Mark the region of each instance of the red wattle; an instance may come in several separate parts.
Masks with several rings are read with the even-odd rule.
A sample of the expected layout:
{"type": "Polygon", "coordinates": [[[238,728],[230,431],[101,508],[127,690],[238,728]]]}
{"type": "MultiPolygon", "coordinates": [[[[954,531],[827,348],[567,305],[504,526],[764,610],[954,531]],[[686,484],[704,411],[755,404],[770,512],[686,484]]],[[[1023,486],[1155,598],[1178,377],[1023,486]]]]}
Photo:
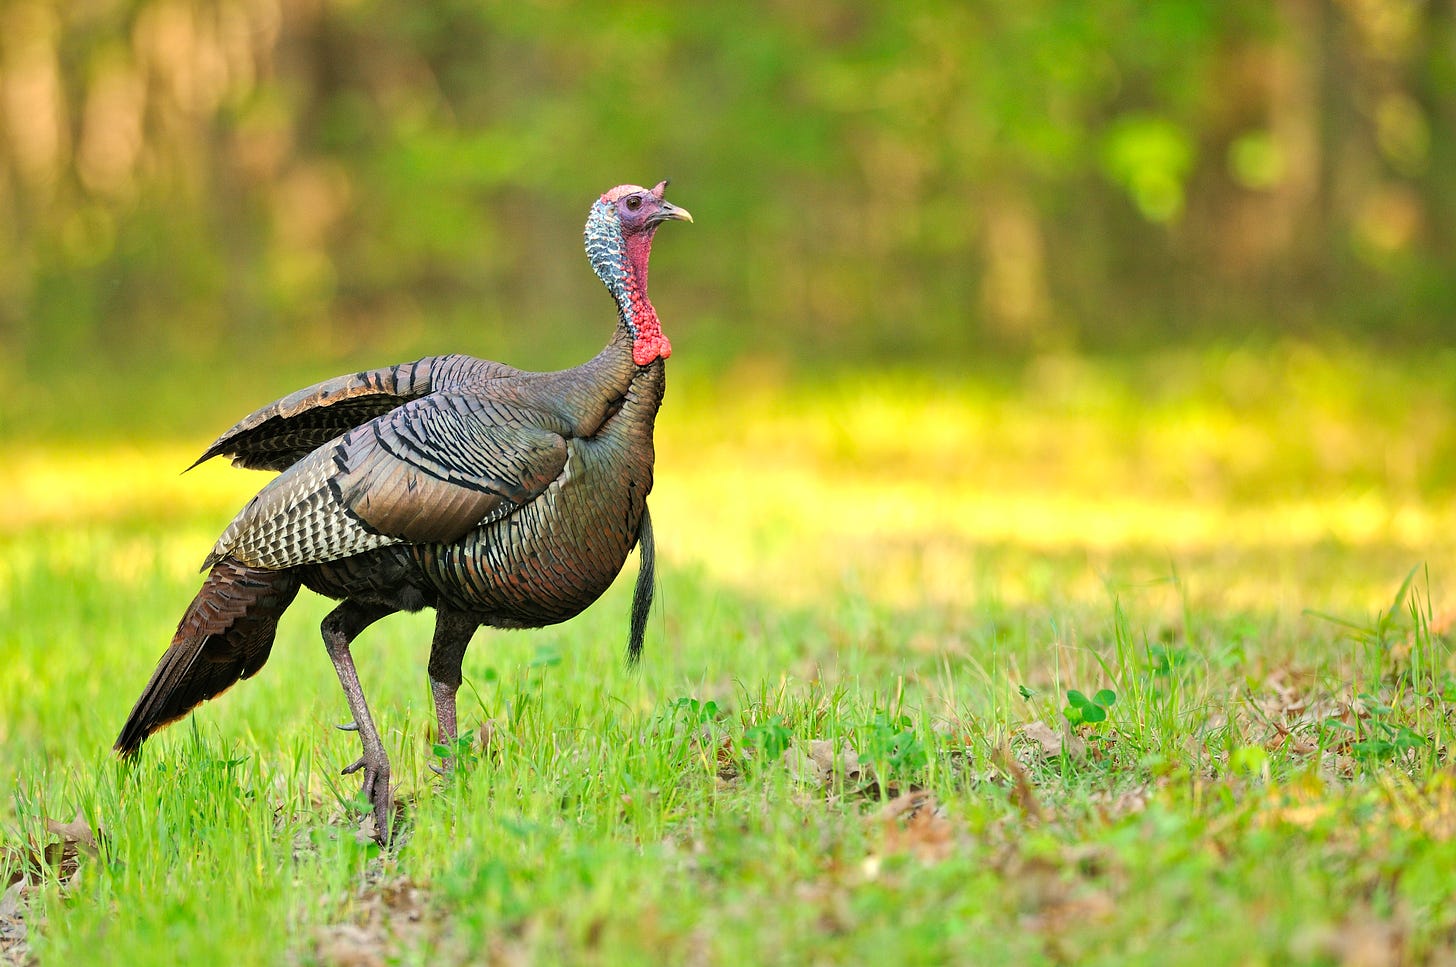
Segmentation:
{"type": "Polygon", "coordinates": [[[634,363],[640,366],[645,366],[660,358],[665,359],[671,355],[671,344],[664,334],[659,331],[654,333],[644,333],[636,338],[633,345],[633,357],[634,363]]]}
{"type": "Polygon", "coordinates": [[[626,293],[629,303],[632,328],[635,335],[632,353],[635,365],[645,366],[660,358],[665,359],[671,355],[670,341],[663,335],[655,309],[647,298],[646,287],[652,233],[628,235],[626,241],[626,293]]]}

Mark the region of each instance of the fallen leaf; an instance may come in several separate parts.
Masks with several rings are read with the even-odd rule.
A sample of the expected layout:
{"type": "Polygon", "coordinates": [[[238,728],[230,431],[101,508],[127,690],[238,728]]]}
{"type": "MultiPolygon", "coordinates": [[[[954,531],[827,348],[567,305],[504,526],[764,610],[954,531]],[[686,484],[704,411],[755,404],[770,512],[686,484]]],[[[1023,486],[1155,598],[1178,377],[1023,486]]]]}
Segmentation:
{"type": "MultiPolygon", "coordinates": [[[[1456,607],[1447,607],[1436,613],[1427,625],[1425,630],[1431,638],[1444,637],[1449,636],[1456,624],[1456,607]]],[[[1403,641],[1393,644],[1388,651],[1387,657],[1391,664],[1399,668],[1409,663],[1411,654],[1417,643],[1417,632],[1413,629],[1403,641]]]]}
{"type": "Polygon", "coordinates": [[[721,782],[728,782],[738,778],[741,774],[738,759],[731,737],[725,736],[715,749],[716,777],[721,782]]]}
{"type": "Polygon", "coordinates": [[[1403,933],[1400,927],[1393,923],[1369,917],[1347,920],[1338,932],[1338,943],[1331,952],[1341,955],[1341,963],[1347,967],[1394,967],[1401,962],[1401,950],[1403,943],[1403,933]]]}
{"type": "Polygon", "coordinates": [[[383,952],[385,937],[376,924],[367,928],[354,924],[336,924],[320,928],[317,933],[317,954],[319,962],[334,967],[382,967],[385,963],[383,952]]]}
{"type": "Polygon", "coordinates": [[[30,931],[25,918],[24,895],[35,888],[22,880],[12,883],[0,896],[0,964],[29,964],[33,962],[28,941],[30,931]]]}
{"type": "Polygon", "coordinates": [[[1353,778],[1357,768],[1357,764],[1352,756],[1339,752],[1327,751],[1321,757],[1319,767],[1319,775],[1324,781],[1334,783],[1346,781],[1353,778]]]}
{"type": "Polygon", "coordinates": [[[795,740],[783,754],[784,764],[794,779],[802,783],[816,785],[822,788],[830,788],[842,783],[857,783],[868,775],[868,767],[860,763],[856,751],[846,744],[841,751],[834,741],[814,739],[806,743],[795,740]]]}
{"type": "Polygon", "coordinates": [[[74,820],[68,823],[62,823],[49,819],[45,821],[48,832],[60,837],[64,845],[72,845],[78,850],[93,858],[99,857],[99,847],[98,836],[92,829],[79,809],[74,820]]]}
{"type": "Polygon", "coordinates": [[[418,923],[423,918],[425,906],[423,890],[412,880],[406,876],[400,875],[373,885],[373,895],[392,917],[418,923]]]}
{"type": "Polygon", "coordinates": [[[918,791],[903,794],[891,800],[879,811],[878,816],[884,827],[884,853],[907,852],[926,863],[937,862],[949,856],[954,847],[954,829],[944,814],[944,809],[929,792],[918,791]]]}
{"type": "Polygon", "coordinates": [[[490,717],[481,721],[478,726],[476,744],[482,757],[489,757],[498,761],[501,753],[500,743],[495,741],[495,735],[497,726],[495,720],[490,717]]]}
{"type": "Polygon", "coordinates": [[[363,883],[346,904],[351,920],[319,927],[314,934],[316,961],[334,967],[381,967],[385,964],[401,962],[403,951],[414,949],[425,931],[426,899],[424,892],[415,882],[402,875],[390,875],[381,864],[371,864],[366,870],[363,883]]]}
{"type": "Polygon", "coordinates": [[[933,809],[940,808],[933,795],[925,791],[916,791],[900,795],[884,804],[879,811],[878,815],[881,820],[890,820],[902,817],[912,817],[917,814],[928,805],[933,809]]]}
{"type": "Polygon", "coordinates": [[[26,879],[28,870],[33,870],[39,866],[40,860],[32,851],[5,846],[0,846],[0,873],[5,877],[0,883],[0,887],[7,888],[26,879]]]}
{"type": "Polygon", "coordinates": [[[1060,759],[1064,754],[1073,761],[1080,761],[1086,757],[1087,746],[1085,740],[1070,729],[1069,725],[1060,731],[1054,729],[1040,721],[1034,721],[1017,730],[1016,737],[1025,740],[1040,752],[1040,757],[1045,760],[1060,759]]]}
{"type": "Polygon", "coordinates": [[[364,846],[377,842],[378,834],[377,823],[372,813],[360,819],[354,835],[355,840],[359,845],[364,846]]]}
{"type": "Polygon", "coordinates": [[[28,871],[51,869],[61,884],[70,884],[79,872],[79,855],[84,854],[93,858],[99,857],[103,836],[93,830],[86,821],[82,812],[78,811],[75,819],[66,824],[47,818],[45,824],[48,833],[59,838],[59,842],[46,843],[37,853],[25,854],[12,851],[12,857],[19,857],[23,862],[19,865],[22,876],[28,875],[28,871]]]}
{"type": "Polygon", "coordinates": [[[1300,932],[1291,941],[1292,952],[1302,959],[1336,962],[1346,967],[1392,967],[1405,961],[1402,956],[1407,930],[1398,917],[1394,919],[1383,918],[1367,909],[1352,911],[1342,922],[1311,925],[1300,932]]]}
{"type": "Polygon", "coordinates": [[[1062,890],[1051,890],[1038,910],[1024,919],[1023,924],[1029,930],[1054,934],[1085,928],[1089,922],[1105,919],[1115,913],[1116,905],[1112,897],[1104,891],[1093,889],[1070,895],[1062,890]]]}
{"type": "Polygon", "coordinates": [[[0,895],[0,919],[15,917],[20,909],[21,896],[27,887],[24,882],[16,881],[0,895]]]}
{"type": "Polygon", "coordinates": [[[1035,789],[1026,770],[1007,746],[1003,744],[997,748],[994,757],[996,763],[1012,780],[1012,801],[1029,819],[1040,822],[1045,819],[1045,813],[1036,794],[1035,789]]]}
{"type": "Polygon", "coordinates": [[[1147,807],[1150,797],[1150,789],[1145,786],[1124,790],[1116,794],[1106,793],[1095,795],[1093,801],[1103,819],[1109,823],[1125,816],[1142,812],[1147,807]]]}

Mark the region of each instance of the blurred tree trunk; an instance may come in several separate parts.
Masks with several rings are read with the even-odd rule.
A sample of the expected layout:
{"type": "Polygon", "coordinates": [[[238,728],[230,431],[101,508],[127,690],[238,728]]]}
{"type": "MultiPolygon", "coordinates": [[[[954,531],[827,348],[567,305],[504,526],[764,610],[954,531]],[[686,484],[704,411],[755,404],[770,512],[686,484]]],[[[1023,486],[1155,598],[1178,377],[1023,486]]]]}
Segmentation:
{"type": "Polygon", "coordinates": [[[1323,207],[1326,195],[1325,160],[1328,156],[1321,141],[1321,87],[1329,55],[1325,0],[1284,0],[1279,11],[1285,25],[1271,68],[1269,118],[1271,135],[1283,168],[1272,195],[1267,229],[1280,256],[1294,261],[1292,267],[1301,273],[1318,265],[1324,255],[1320,242],[1325,218],[1323,207]]]}
{"type": "Polygon", "coordinates": [[[1456,80],[1456,0],[1425,3],[1413,73],[1412,92],[1423,113],[1429,136],[1427,161],[1419,181],[1419,189],[1424,203],[1430,256],[1443,260],[1456,256],[1456,179],[1451,176],[1456,170],[1456,98],[1451,97],[1456,80]]]}
{"type": "Polygon", "coordinates": [[[984,269],[981,296],[985,318],[994,332],[1013,345],[1035,345],[1043,340],[1051,323],[1050,301],[1047,287],[1044,240],[1036,209],[1015,182],[1008,182],[986,192],[983,211],[982,254],[984,269]]]}
{"type": "Polygon", "coordinates": [[[1340,270],[1339,251],[1331,251],[1331,242],[1345,239],[1360,182],[1366,178],[1365,152],[1358,143],[1359,118],[1355,109],[1360,67],[1348,53],[1345,35],[1349,24],[1332,8],[1331,0],[1308,0],[1311,17],[1308,27],[1318,39],[1320,94],[1317,106],[1320,125],[1317,189],[1312,210],[1314,218],[1310,239],[1311,257],[1308,264],[1326,276],[1340,270]]]}

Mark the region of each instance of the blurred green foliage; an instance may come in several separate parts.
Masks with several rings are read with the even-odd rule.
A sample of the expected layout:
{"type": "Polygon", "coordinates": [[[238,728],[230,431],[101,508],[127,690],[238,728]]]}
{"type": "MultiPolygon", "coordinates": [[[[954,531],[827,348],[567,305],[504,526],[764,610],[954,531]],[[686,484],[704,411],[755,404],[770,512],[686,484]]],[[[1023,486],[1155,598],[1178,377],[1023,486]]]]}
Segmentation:
{"type": "Polygon", "coordinates": [[[1414,346],[1449,340],[1456,276],[1456,7],[1402,0],[1184,0],[1168,3],[999,0],[737,5],[409,2],[400,0],[13,0],[0,9],[0,374],[19,386],[104,363],[139,362],[160,373],[175,359],[284,366],[299,360],[379,360],[413,352],[460,348],[539,366],[573,363],[603,336],[611,316],[575,245],[592,197],[615,183],[675,177],[672,194],[698,221],[658,247],[658,303],[685,356],[947,359],[1048,349],[1117,351],[1152,343],[1275,333],[1315,339],[1334,329],[1414,346]]]}

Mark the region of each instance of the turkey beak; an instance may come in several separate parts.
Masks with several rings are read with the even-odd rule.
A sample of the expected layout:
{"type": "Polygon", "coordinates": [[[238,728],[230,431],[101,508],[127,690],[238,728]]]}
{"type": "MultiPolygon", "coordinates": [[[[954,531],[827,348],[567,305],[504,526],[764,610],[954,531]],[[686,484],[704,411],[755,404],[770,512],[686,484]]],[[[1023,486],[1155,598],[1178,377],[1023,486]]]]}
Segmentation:
{"type": "Polygon", "coordinates": [[[668,220],[679,220],[692,223],[693,219],[691,215],[686,209],[672,205],[666,201],[662,201],[658,210],[649,216],[648,220],[651,225],[657,225],[668,220]]]}

